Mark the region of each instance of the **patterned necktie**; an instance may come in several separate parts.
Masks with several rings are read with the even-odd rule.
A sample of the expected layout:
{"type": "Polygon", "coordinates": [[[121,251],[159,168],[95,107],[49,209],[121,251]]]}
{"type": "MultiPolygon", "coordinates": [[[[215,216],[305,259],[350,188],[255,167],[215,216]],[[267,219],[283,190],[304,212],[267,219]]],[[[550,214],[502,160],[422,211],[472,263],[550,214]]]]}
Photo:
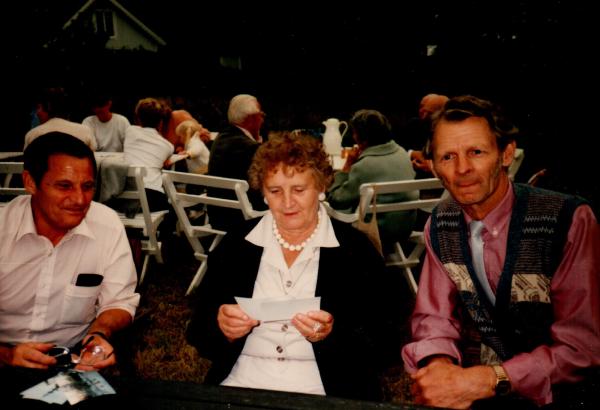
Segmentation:
{"type": "Polygon", "coordinates": [[[470,242],[473,264],[478,280],[491,303],[495,306],[495,295],[491,288],[485,271],[483,255],[483,246],[484,244],[481,235],[482,230],[484,226],[483,222],[474,220],[470,224],[470,229],[471,233],[470,242]]]}

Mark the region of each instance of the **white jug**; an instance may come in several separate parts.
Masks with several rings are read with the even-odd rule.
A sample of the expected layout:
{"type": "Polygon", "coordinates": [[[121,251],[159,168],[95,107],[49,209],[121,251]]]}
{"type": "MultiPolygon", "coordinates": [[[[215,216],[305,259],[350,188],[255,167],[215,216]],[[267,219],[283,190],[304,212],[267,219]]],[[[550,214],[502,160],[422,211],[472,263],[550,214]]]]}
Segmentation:
{"type": "Polygon", "coordinates": [[[335,118],[330,118],[322,122],[326,128],[323,134],[323,142],[325,149],[326,153],[330,155],[341,155],[342,145],[341,146],[342,139],[348,129],[348,125],[346,121],[340,121],[335,118]],[[340,134],[340,127],[342,125],[344,126],[343,130],[340,134]]]}

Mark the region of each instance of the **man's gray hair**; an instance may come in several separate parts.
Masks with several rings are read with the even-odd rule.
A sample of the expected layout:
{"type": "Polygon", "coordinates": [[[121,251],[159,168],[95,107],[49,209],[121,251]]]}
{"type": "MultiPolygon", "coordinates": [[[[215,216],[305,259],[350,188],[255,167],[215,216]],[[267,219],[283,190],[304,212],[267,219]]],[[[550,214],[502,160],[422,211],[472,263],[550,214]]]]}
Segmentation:
{"type": "Polygon", "coordinates": [[[227,115],[229,123],[235,125],[243,123],[245,119],[251,115],[257,114],[261,112],[261,109],[257,99],[253,96],[248,94],[240,94],[233,97],[230,102],[227,115]]]}

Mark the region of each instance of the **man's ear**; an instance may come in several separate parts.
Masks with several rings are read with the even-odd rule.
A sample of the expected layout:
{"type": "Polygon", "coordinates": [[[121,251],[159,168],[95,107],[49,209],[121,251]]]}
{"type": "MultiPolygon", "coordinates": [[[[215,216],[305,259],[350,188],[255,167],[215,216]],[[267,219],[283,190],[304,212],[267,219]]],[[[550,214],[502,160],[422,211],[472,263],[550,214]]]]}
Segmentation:
{"type": "Polygon", "coordinates": [[[22,174],[22,178],[24,186],[27,192],[31,194],[35,194],[37,190],[37,186],[33,178],[29,172],[30,171],[24,170],[22,174]]]}
{"type": "Polygon", "coordinates": [[[426,159],[427,163],[434,177],[439,178],[434,168],[434,165],[432,160],[430,159],[426,159]]]}
{"type": "Polygon", "coordinates": [[[514,157],[516,149],[516,142],[512,140],[506,147],[502,154],[502,165],[507,168],[510,166],[514,159],[514,157]]]}

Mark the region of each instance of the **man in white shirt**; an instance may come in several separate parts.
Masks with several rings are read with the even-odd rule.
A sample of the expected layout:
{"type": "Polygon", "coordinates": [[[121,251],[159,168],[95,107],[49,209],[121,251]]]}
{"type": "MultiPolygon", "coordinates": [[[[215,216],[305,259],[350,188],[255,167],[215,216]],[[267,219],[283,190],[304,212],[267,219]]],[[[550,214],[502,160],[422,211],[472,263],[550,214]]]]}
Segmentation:
{"type": "Polygon", "coordinates": [[[56,359],[46,354],[55,345],[72,347],[81,342],[91,347],[99,346],[104,350],[98,362],[77,366],[83,370],[101,369],[117,362],[109,338],[132,322],[140,296],[134,292],[137,280],[132,256],[123,225],[114,211],[103,205],[92,201],[95,189],[96,165],[93,153],[84,143],[69,135],[54,132],[39,137],[28,146],[24,153],[23,183],[30,195],[24,195],[16,198],[0,210],[0,366],[16,366],[44,369],[56,364],[56,359]]]}
{"type": "Polygon", "coordinates": [[[131,125],[129,121],[125,116],[111,112],[112,104],[112,99],[105,97],[99,97],[92,103],[92,110],[95,114],[85,118],[82,122],[82,124],[89,127],[93,132],[95,136],[97,144],[97,151],[112,152],[122,152],[127,128],[131,125]]]}

